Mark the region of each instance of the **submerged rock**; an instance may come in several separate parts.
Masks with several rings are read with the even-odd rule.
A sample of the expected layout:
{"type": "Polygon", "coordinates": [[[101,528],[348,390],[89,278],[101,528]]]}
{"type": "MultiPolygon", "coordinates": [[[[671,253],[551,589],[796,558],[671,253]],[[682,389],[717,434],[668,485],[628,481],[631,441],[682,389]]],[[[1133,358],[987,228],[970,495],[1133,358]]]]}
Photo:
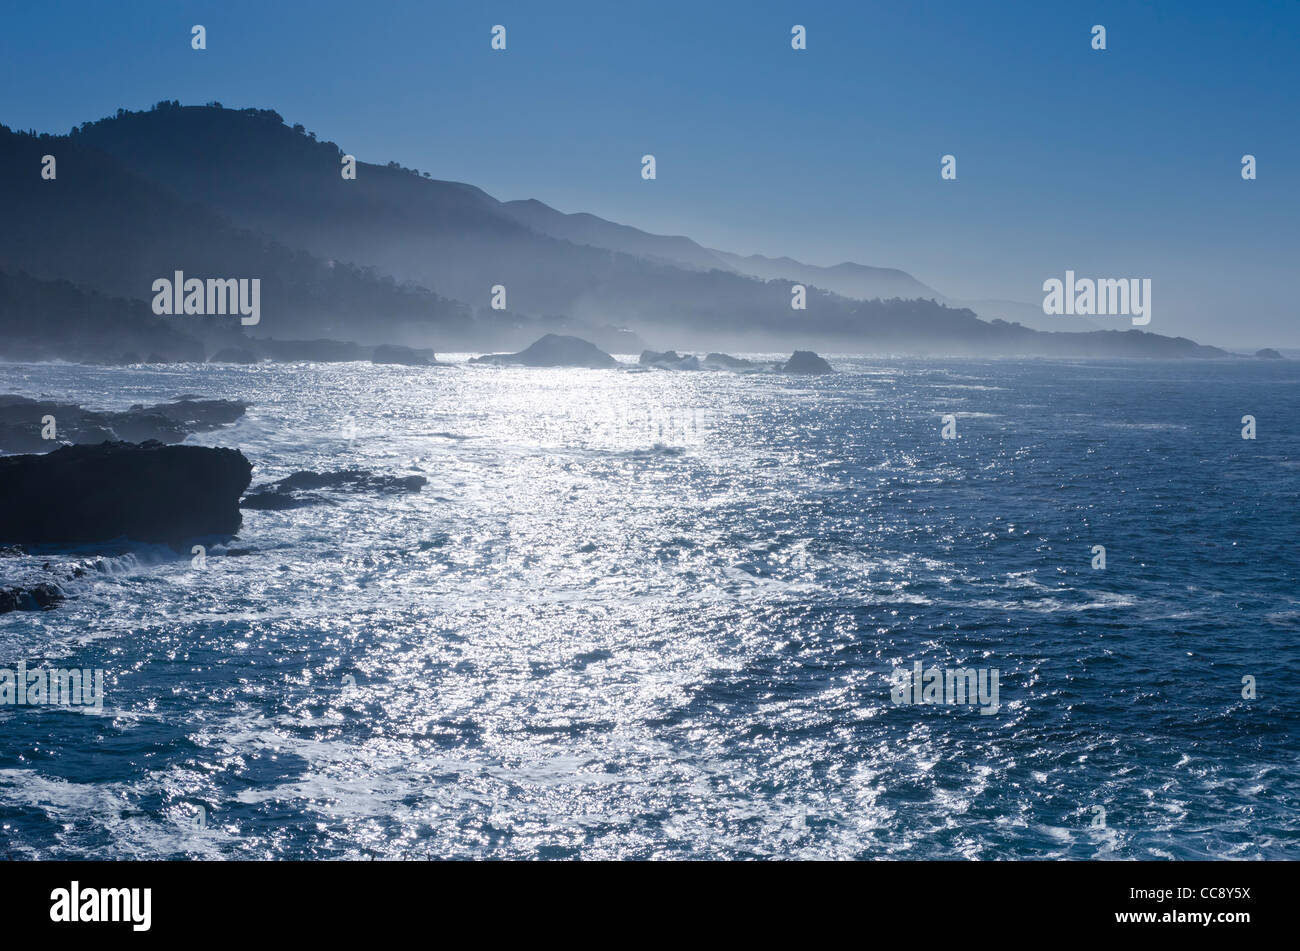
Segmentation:
{"type": "Polygon", "coordinates": [[[810,351],[795,351],[790,359],[782,368],[782,372],[802,374],[824,374],[834,372],[830,364],[815,353],[810,351]]]}
{"type": "Polygon", "coordinates": [[[0,542],[28,545],[91,543],[123,537],[146,542],[175,544],[200,536],[232,536],[242,524],[238,500],[251,481],[251,464],[238,450],[191,446],[167,446],[151,440],[142,444],[115,442],[64,447],[48,454],[0,457],[0,497],[6,501],[0,509],[0,542]]]}
{"type": "Polygon", "coordinates": [[[577,337],[547,334],[524,350],[513,354],[493,354],[472,358],[469,362],[503,365],[519,365],[533,367],[578,367],[599,369],[616,367],[618,363],[614,358],[587,341],[577,337]]]}
{"type": "Polygon", "coordinates": [[[417,492],[428,482],[424,476],[377,476],[366,470],[346,470],[328,473],[301,471],[275,482],[261,484],[241,502],[243,508],[258,510],[286,510],[325,502],[325,498],[311,490],[338,489],[394,493],[417,492]]]}

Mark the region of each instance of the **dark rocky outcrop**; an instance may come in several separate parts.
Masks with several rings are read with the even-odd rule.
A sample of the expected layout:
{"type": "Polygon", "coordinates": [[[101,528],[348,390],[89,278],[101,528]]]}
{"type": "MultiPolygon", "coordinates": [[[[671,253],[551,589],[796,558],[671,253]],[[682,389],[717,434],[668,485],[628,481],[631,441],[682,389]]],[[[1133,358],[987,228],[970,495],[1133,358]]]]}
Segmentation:
{"type": "Polygon", "coordinates": [[[244,414],[248,404],[235,400],[211,400],[187,396],[168,403],[146,406],[139,404],[121,412],[100,412],[84,409],[76,404],[34,399],[15,395],[0,395],[0,452],[46,452],[67,444],[96,444],[106,441],[125,440],[135,442],[154,440],[169,444],[181,442],[189,433],[210,431],[234,422],[244,414]],[[44,440],[45,418],[54,417],[54,438],[44,440]]]}
{"type": "Polygon", "coordinates": [[[1285,359],[1280,352],[1272,348],[1265,348],[1257,351],[1254,356],[1258,358],[1269,359],[1285,359]]]}
{"type": "Polygon", "coordinates": [[[512,354],[494,354],[473,358],[469,362],[503,365],[519,365],[533,367],[580,367],[598,369],[611,368],[618,365],[615,359],[589,342],[578,337],[547,334],[522,351],[512,354]]]}
{"type": "Polygon", "coordinates": [[[789,361],[786,362],[782,368],[782,372],[800,374],[824,374],[834,372],[830,364],[812,351],[795,351],[789,361]]]}
{"type": "Polygon", "coordinates": [[[404,346],[390,345],[380,345],[375,347],[371,359],[372,363],[414,366],[435,366],[440,365],[433,350],[429,349],[416,349],[404,346]]]}
{"type": "Polygon", "coordinates": [[[64,447],[48,454],[0,457],[0,497],[6,501],[0,509],[0,543],[51,545],[99,542],[121,537],[147,542],[177,544],[194,537],[234,535],[241,523],[239,498],[251,481],[251,465],[239,450],[173,445],[152,441],[141,444],[118,442],[64,447]]]}
{"type": "Polygon", "coordinates": [[[275,482],[259,484],[241,503],[243,508],[258,510],[286,510],[325,502],[326,498],[313,491],[322,489],[397,493],[418,492],[428,482],[422,475],[398,476],[375,475],[367,470],[346,470],[327,473],[300,471],[275,482]]]}

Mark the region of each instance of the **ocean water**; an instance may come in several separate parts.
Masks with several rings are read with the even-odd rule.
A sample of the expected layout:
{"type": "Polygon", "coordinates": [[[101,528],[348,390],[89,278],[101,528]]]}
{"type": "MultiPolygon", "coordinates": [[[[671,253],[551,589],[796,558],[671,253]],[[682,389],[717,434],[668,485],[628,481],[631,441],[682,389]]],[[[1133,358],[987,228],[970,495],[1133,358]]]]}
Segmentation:
{"type": "Polygon", "coordinates": [[[104,669],[104,710],[0,706],[0,853],[13,858],[696,858],[1295,858],[1300,844],[1300,553],[1300,365],[1291,362],[931,361],[835,357],[834,377],[467,367],[424,369],[354,364],[124,368],[0,365],[0,390],[114,409],[189,393],[253,401],[242,422],[189,442],[239,447],[254,464],[254,484],[304,469],[426,476],[420,494],[324,491],[322,504],[284,512],[246,511],[239,539],[211,546],[202,569],[184,552],[140,545],[0,559],[0,581],[75,562],[91,566],[56,610],[0,614],[0,664],[104,669]],[[890,672],[913,666],[998,670],[1000,706],[894,703],[890,672]],[[1245,414],[1257,417],[1258,439],[1240,438],[1245,414]],[[941,439],[942,415],[951,413],[958,439],[941,439]],[[1106,568],[1093,569],[1093,545],[1106,547],[1106,568]]]}

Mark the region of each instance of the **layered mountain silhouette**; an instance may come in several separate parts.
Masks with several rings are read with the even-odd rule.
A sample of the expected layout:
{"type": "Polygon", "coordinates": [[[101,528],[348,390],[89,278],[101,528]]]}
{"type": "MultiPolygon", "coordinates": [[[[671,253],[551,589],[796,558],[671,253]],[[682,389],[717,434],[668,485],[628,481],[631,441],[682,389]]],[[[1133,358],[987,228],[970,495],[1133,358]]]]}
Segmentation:
{"type": "Polygon", "coordinates": [[[830,267],[809,265],[787,257],[770,258],[759,255],[743,256],[704,247],[687,237],[654,235],[629,226],[614,223],[587,213],[564,214],[534,199],[505,202],[501,207],[512,217],[536,231],[577,244],[596,246],[703,270],[720,269],[767,280],[793,281],[812,285],[846,297],[861,299],[921,298],[942,300],[943,296],[901,270],[873,267],[847,262],[830,267]]]}
{"type": "Polygon", "coordinates": [[[611,352],[660,345],[732,350],[816,346],[819,351],[948,353],[945,354],[1226,356],[1184,339],[1137,332],[1039,333],[1016,323],[978,318],[970,309],[944,305],[941,295],[899,270],[850,263],[824,269],[787,258],[746,257],[706,248],[686,237],[660,236],[585,214],[565,214],[536,201],[499,201],[474,186],[434,179],[394,164],[357,163],[355,181],[340,175],[345,150],[266,110],[161,103],[146,112],[120,112],[61,136],[0,131],[0,200],[10,212],[0,237],[0,270],[14,280],[7,295],[0,284],[0,356],[33,352],[31,336],[51,344],[50,321],[64,319],[68,308],[99,315],[99,330],[141,322],[193,337],[210,349],[215,318],[155,317],[147,309],[153,281],[179,270],[189,277],[261,279],[261,322],[244,333],[277,338],[396,343],[443,350],[504,350],[548,332],[579,334],[611,352]],[[808,287],[805,311],[790,308],[792,284],[808,287]],[[63,319],[43,311],[56,284],[63,319]],[[57,159],[57,178],[40,175],[43,155],[57,159]],[[490,307],[495,287],[505,288],[506,310],[490,307]]]}

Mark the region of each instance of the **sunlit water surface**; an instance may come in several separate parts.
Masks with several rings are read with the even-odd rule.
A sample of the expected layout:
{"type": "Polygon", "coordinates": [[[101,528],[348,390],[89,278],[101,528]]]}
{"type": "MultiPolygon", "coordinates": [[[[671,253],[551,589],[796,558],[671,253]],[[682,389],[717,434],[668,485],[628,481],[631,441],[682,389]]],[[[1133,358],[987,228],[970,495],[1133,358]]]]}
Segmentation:
{"type": "MultiPolygon", "coordinates": [[[[188,393],[253,401],[238,425],[188,441],[240,448],[254,464],[254,484],[306,469],[425,475],[420,494],[326,493],[327,504],[283,512],[246,511],[239,539],[212,547],[202,570],[184,553],[146,545],[107,554],[55,611],[0,614],[0,663],[106,669],[104,712],[0,706],[0,850],[19,858],[422,858],[437,857],[1294,858],[1298,839],[1300,372],[1292,363],[903,361],[836,358],[833,377],[466,367],[423,369],[356,364],[130,368],[0,365],[0,390],[114,409],[188,393]],[[914,663],[1000,670],[1000,708],[893,704],[889,672],[914,663]],[[1258,417],[1258,439],[1241,439],[1242,415],[1258,417]],[[956,415],[957,440],[940,438],[944,413],[956,415]],[[1107,568],[1092,569],[1092,545],[1106,546],[1107,568]],[[1243,676],[1256,677],[1257,698],[1243,698],[1243,676]]],[[[95,556],[100,552],[0,559],[0,579],[95,556]]]]}

